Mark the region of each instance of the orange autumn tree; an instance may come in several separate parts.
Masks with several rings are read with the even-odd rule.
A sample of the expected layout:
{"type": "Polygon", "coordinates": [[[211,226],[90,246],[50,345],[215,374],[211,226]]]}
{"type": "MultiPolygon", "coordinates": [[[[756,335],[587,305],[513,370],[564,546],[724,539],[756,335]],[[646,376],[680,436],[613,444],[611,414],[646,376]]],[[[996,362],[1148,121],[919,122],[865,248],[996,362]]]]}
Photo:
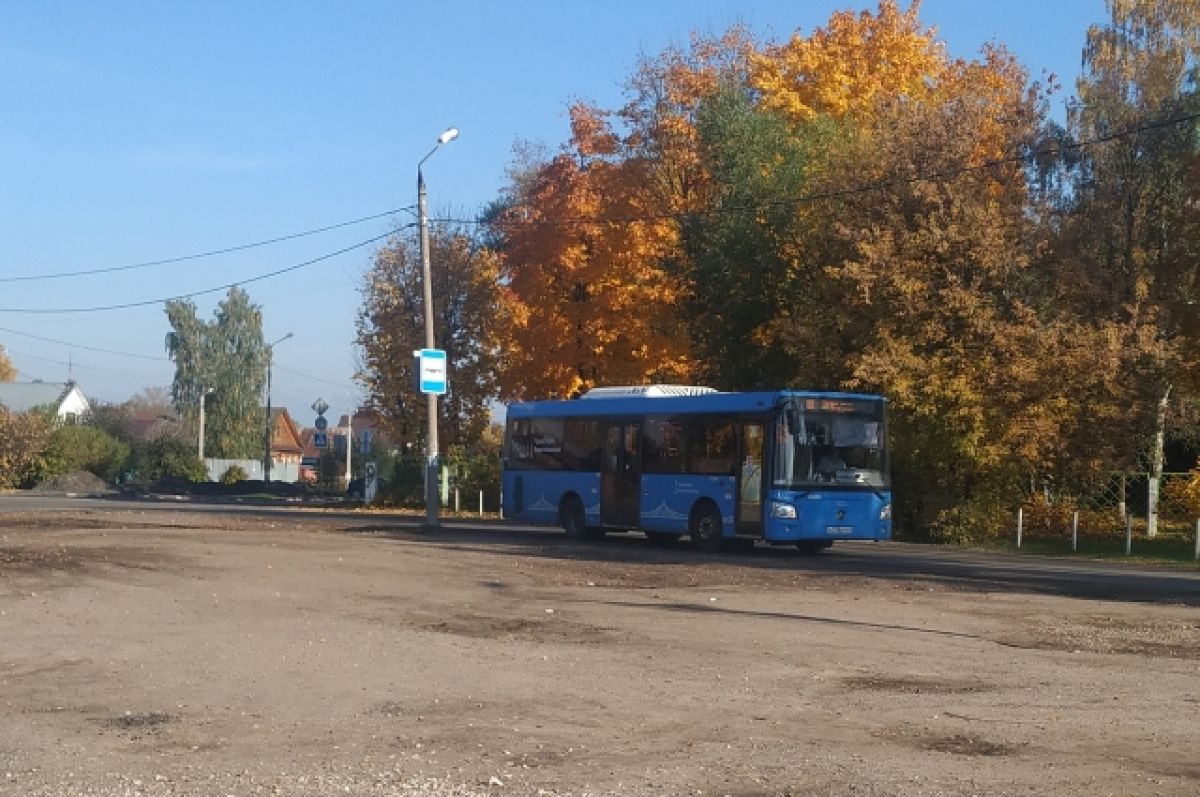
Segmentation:
{"type": "Polygon", "coordinates": [[[645,181],[645,164],[619,156],[623,144],[598,109],[577,103],[571,110],[573,138],[564,152],[533,168],[491,223],[493,236],[502,255],[502,282],[512,309],[512,321],[503,344],[507,365],[501,377],[501,396],[514,400],[575,395],[593,386],[686,380],[692,368],[686,338],[677,317],[677,286],[662,265],[675,246],[676,232],[672,219],[659,213],[645,181]]]}

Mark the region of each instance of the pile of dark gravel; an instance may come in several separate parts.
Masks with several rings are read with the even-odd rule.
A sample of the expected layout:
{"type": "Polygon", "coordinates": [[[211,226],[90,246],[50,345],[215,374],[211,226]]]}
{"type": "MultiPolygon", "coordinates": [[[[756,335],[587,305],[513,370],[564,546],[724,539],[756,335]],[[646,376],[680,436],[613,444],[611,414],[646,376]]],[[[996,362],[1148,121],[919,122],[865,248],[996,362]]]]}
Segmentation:
{"type": "Polygon", "coordinates": [[[94,494],[115,492],[114,488],[98,476],[86,471],[77,471],[49,478],[32,488],[32,492],[50,493],[94,494]]]}

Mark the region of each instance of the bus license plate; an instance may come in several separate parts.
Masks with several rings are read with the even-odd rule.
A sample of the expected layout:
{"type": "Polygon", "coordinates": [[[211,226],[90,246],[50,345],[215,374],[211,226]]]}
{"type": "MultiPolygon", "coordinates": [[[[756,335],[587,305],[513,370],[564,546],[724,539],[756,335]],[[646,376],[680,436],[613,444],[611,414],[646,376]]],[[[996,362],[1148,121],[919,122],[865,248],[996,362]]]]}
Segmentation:
{"type": "Polygon", "coordinates": [[[848,536],[852,534],[853,530],[852,526],[827,526],[826,530],[827,536],[848,536]]]}

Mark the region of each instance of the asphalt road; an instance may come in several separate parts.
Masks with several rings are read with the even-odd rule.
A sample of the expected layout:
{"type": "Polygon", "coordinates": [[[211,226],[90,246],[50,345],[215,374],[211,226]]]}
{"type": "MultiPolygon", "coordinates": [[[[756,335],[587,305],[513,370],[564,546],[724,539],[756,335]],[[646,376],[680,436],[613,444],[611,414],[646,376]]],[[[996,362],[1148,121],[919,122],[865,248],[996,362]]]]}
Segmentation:
{"type": "MultiPolygon", "coordinates": [[[[757,546],[752,549],[719,554],[743,566],[796,570],[834,575],[875,577],[896,582],[932,582],[943,587],[1109,600],[1200,605],[1200,567],[1161,566],[907,544],[842,542],[819,555],[806,555],[787,547],[757,546]]],[[[640,560],[650,548],[641,534],[613,534],[600,543],[582,544],[566,540],[560,530],[492,520],[443,518],[439,531],[422,530],[422,516],[307,506],[272,506],[171,499],[137,500],[72,497],[32,494],[0,494],[0,516],[7,512],[104,511],[205,512],[281,517],[297,524],[333,524],[345,532],[377,535],[418,533],[432,545],[506,545],[543,550],[558,557],[640,560]]],[[[671,548],[653,548],[656,562],[667,556],[692,564],[707,557],[682,543],[671,548]]]]}

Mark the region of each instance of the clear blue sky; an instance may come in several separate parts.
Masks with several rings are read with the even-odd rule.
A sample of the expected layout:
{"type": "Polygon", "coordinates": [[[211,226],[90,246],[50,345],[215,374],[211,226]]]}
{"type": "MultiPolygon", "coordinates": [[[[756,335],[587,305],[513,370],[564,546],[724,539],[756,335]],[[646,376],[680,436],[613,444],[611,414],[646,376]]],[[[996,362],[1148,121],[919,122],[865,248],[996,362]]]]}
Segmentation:
{"type": "MultiPolygon", "coordinates": [[[[149,386],[169,386],[174,366],[165,358],[163,298],[237,282],[320,258],[412,220],[404,213],[280,244],[221,256],[93,276],[16,281],[12,278],[116,267],[190,255],[305,231],[415,205],[415,165],[446,126],[458,126],[462,135],[425,164],[432,213],[471,216],[498,194],[516,140],[540,141],[554,150],[567,138],[566,105],[577,98],[616,108],[639,56],[687,42],[691,30],[718,34],[737,21],[776,41],[821,25],[836,8],[875,8],[875,4],[808,0],[619,0],[590,4],[547,0],[404,2],[73,2],[0,0],[0,293],[0,339],[24,380],[76,380],[92,399],[120,402],[149,386]],[[13,312],[91,307],[152,301],[148,306],[86,313],[13,312]]],[[[276,348],[273,400],[310,425],[314,399],[326,398],[333,418],[356,405],[354,326],[361,282],[375,247],[368,246],[246,286],[253,302],[262,305],[267,341],[295,333],[276,348]]],[[[1037,78],[1046,69],[1064,80],[1055,115],[1074,86],[1086,27],[1105,18],[1104,0],[1013,0],[987,3],[925,0],[921,19],[936,27],[953,55],[970,57],[991,39],[1006,44],[1037,78]]],[[[209,318],[223,291],[195,298],[202,317],[209,318]]]]}

